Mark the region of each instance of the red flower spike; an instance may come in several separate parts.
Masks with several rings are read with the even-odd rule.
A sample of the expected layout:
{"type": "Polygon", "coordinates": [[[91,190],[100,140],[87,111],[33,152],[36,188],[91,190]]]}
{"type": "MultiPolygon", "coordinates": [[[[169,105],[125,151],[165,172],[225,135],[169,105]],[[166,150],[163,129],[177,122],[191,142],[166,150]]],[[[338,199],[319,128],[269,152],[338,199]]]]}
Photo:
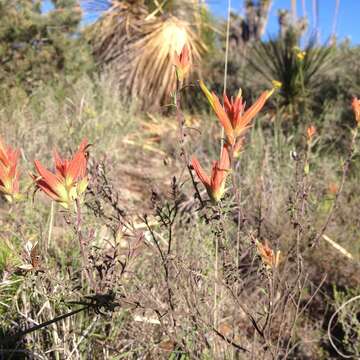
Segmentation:
{"type": "Polygon", "coordinates": [[[178,80],[182,82],[185,78],[189,72],[190,68],[190,57],[189,50],[187,46],[188,45],[184,45],[180,53],[180,54],[175,53],[175,55],[174,64],[176,68],[176,72],[178,80]]]}
{"type": "Polygon", "coordinates": [[[352,108],[355,116],[355,120],[356,120],[358,126],[360,126],[360,100],[355,97],[354,96],[352,103],[352,108]]]}
{"type": "Polygon", "coordinates": [[[205,187],[209,196],[212,201],[216,203],[220,201],[223,196],[225,192],[225,184],[227,176],[230,170],[230,159],[228,150],[227,146],[224,146],[222,152],[221,156],[220,161],[214,161],[212,167],[211,174],[210,178],[205,172],[198,161],[194,156],[191,161],[191,164],[196,174],[205,187]]]}
{"type": "Polygon", "coordinates": [[[225,93],[223,97],[224,101],[224,106],[222,106],[219,99],[214,92],[211,93],[205,86],[204,82],[200,81],[199,83],[201,88],[208,100],[220,122],[223,127],[229,145],[234,146],[238,137],[243,136],[244,132],[248,129],[252,120],[260,111],[264,105],[267,99],[271,96],[274,91],[274,89],[262,93],[259,98],[249,109],[244,112],[245,106],[241,96],[241,90],[238,94],[235,99],[231,98],[229,99],[225,93]]]}
{"type": "Polygon", "coordinates": [[[55,173],[52,172],[44,168],[41,163],[37,160],[34,161],[35,168],[39,176],[33,175],[32,176],[35,181],[38,188],[40,189],[53,200],[60,203],[64,207],[68,209],[71,203],[83,194],[86,189],[88,181],[86,172],[87,162],[85,151],[88,143],[84,138],[78,150],[70,160],[64,159],[61,158],[57,151],[54,151],[55,173]]]}
{"type": "Polygon", "coordinates": [[[310,143],[311,143],[311,142],[313,138],[316,133],[316,129],[314,125],[312,125],[308,127],[306,131],[307,135],[307,142],[310,143]]]}
{"type": "Polygon", "coordinates": [[[274,251],[269,246],[267,241],[266,239],[264,244],[263,244],[256,240],[256,244],[258,253],[259,254],[264,265],[270,268],[276,268],[278,267],[280,263],[281,252],[279,249],[275,254],[274,251]]]}
{"type": "Polygon", "coordinates": [[[230,101],[225,93],[224,93],[223,97],[224,101],[224,107],[227,114],[229,118],[233,128],[236,128],[237,123],[240,117],[243,112],[245,104],[243,103],[241,95],[241,91],[240,90],[234,101],[231,97],[230,101]]]}
{"type": "Polygon", "coordinates": [[[242,114],[239,114],[239,115],[236,120],[234,126],[234,132],[236,137],[237,137],[243,134],[245,130],[247,130],[250,124],[253,119],[261,110],[265,104],[267,100],[272,94],[274,90],[269,90],[271,91],[264,91],[251,107],[242,114]]]}
{"type": "Polygon", "coordinates": [[[225,134],[229,145],[233,146],[235,142],[235,137],[233,123],[229,117],[227,112],[226,111],[226,110],[221,104],[218,97],[213,93],[212,93],[214,104],[214,110],[220,122],[224,129],[225,134]]]}
{"type": "Polygon", "coordinates": [[[21,198],[21,194],[19,192],[19,174],[17,166],[20,152],[18,149],[14,149],[9,146],[6,146],[0,138],[0,192],[5,198],[10,203],[21,198]]]}

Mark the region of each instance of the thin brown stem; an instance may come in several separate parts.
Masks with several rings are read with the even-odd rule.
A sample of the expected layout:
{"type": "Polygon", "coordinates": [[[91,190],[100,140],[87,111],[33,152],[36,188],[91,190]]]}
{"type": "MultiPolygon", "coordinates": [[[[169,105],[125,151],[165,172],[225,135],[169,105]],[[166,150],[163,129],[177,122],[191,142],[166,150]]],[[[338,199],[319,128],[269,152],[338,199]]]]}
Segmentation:
{"type": "Polygon", "coordinates": [[[355,147],[358,131],[357,127],[352,131],[352,136],[349,150],[348,155],[343,166],[342,176],[341,180],[340,185],[334,199],[325,221],[319,232],[313,242],[312,247],[317,246],[320,240],[324,234],[331,221],[335,211],[337,207],[339,198],[343,190],[349,171],[352,160],[354,156],[355,151],[355,147]]]}
{"type": "Polygon", "coordinates": [[[183,89],[182,84],[183,83],[178,80],[177,79],[175,97],[176,117],[178,122],[179,132],[180,156],[184,159],[184,163],[187,169],[191,179],[194,188],[196,193],[196,196],[199,200],[202,209],[205,205],[191,170],[189,156],[185,146],[185,130],[184,132],[185,120],[184,115],[182,111],[181,104],[181,90],[183,89]]]}
{"type": "Polygon", "coordinates": [[[76,219],[75,230],[79,241],[80,251],[82,259],[83,267],[85,270],[86,275],[89,283],[92,289],[96,291],[96,288],[92,273],[90,269],[89,260],[89,256],[86,244],[85,243],[83,234],[82,229],[82,221],[83,223],[82,216],[80,200],[76,198],[76,219]]]}

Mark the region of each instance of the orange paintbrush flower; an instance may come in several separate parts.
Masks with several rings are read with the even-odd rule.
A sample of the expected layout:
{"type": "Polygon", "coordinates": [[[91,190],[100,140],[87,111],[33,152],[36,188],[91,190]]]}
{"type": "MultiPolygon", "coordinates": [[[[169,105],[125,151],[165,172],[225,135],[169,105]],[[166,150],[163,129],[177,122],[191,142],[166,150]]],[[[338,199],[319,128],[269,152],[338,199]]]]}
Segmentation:
{"type": "Polygon", "coordinates": [[[308,127],[306,131],[307,133],[307,140],[309,144],[311,142],[313,138],[316,133],[316,129],[314,125],[312,125],[308,127]]]}
{"type": "Polygon", "coordinates": [[[210,92],[205,85],[203,81],[199,82],[201,88],[208,100],[220,122],[223,127],[228,142],[231,146],[235,145],[236,139],[245,133],[243,132],[248,129],[253,118],[257,115],[264,105],[267,99],[271,96],[275,89],[264,91],[252,106],[245,111],[245,103],[242,101],[241,90],[235,98],[236,99],[231,98],[229,99],[225,93],[223,97],[224,101],[224,106],[222,106],[219,99],[214,92],[210,92]]]}
{"type": "Polygon", "coordinates": [[[0,193],[4,196],[7,201],[11,202],[20,198],[21,196],[19,192],[19,173],[17,167],[18,159],[20,153],[18,149],[14,149],[4,144],[0,138],[0,193]]]}
{"type": "Polygon", "coordinates": [[[176,68],[176,72],[178,80],[182,82],[184,80],[188,73],[190,69],[190,59],[189,50],[187,46],[188,45],[184,45],[180,53],[180,54],[175,53],[175,55],[174,64],[176,68]]]}
{"type": "Polygon", "coordinates": [[[354,96],[352,103],[352,107],[355,115],[355,119],[357,123],[358,126],[360,126],[360,100],[355,97],[354,96]]]}
{"type": "Polygon", "coordinates": [[[330,195],[337,195],[338,191],[339,191],[339,187],[338,186],[335,182],[331,182],[328,186],[328,189],[327,190],[330,195]]]}
{"type": "Polygon", "coordinates": [[[240,137],[236,142],[234,146],[233,147],[232,152],[233,150],[232,154],[234,158],[238,158],[240,155],[244,147],[245,139],[245,137],[240,137]]]}
{"type": "Polygon", "coordinates": [[[41,163],[37,160],[34,161],[35,168],[39,176],[33,175],[37,187],[43,191],[53,200],[60,203],[64,208],[68,209],[70,204],[80,196],[86,189],[88,183],[87,172],[87,165],[86,150],[88,143],[85,138],[80,145],[79,149],[70,160],[62,159],[56,151],[54,151],[55,173],[52,172],[43,167],[41,163]]]}
{"type": "Polygon", "coordinates": [[[277,268],[280,262],[280,256],[281,252],[279,251],[278,250],[275,254],[274,252],[269,246],[267,241],[265,239],[265,245],[260,242],[256,240],[256,244],[258,253],[260,256],[262,261],[266,266],[273,267],[277,268]]]}
{"type": "Polygon", "coordinates": [[[206,189],[208,194],[212,201],[219,202],[224,194],[225,190],[225,184],[227,176],[230,170],[230,160],[228,151],[227,146],[224,146],[222,152],[221,156],[220,161],[213,161],[213,163],[210,177],[205,173],[198,160],[194,157],[192,158],[191,163],[192,166],[201,182],[202,182],[206,189]]]}

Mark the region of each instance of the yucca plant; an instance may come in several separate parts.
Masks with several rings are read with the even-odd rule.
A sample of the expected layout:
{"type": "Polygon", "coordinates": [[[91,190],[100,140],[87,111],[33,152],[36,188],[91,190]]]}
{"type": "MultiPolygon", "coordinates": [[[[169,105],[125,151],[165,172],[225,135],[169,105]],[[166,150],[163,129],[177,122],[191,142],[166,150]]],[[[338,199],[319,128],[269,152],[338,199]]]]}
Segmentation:
{"type": "Polygon", "coordinates": [[[252,50],[250,56],[250,64],[255,69],[269,81],[275,80],[280,82],[282,85],[280,93],[281,97],[281,106],[285,107],[290,114],[298,114],[303,111],[314,105],[312,100],[312,96],[321,84],[321,80],[332,63],[332,48],[325,45],[317,45],[315,37],[312,37],[306,46],[300,50],[300,37],[296,32],[289,28],[285,34],[276,39],[272,38],[265,42],[261,42],[255,45],[252,50]]]}
{"type": "MultiPolygon", "coordinates": [[[[162,6],[157,2],[149,1],[111,1],[110,5],[103,15],[88,31],[88,35],[93,46],[95,57],[101,69],[105,71],[112,71],[115,75],[124,94],[140,101],[143,108],[156,108],[169,102],[169,93],[174,90],[176,81],[173,62],[175,53],[179,53],[185,44],[189,48],[191,60],[195,63],[200,64],[201,54],[207,47],[201,37],[200,21],[201,13],[198,2],[194,0],[188,0],[183,2],[175,1],[166,2],[166,6],[162,6]]],[[[100,1],[101,5],[105,5],[105,1],[100,1]]]]}

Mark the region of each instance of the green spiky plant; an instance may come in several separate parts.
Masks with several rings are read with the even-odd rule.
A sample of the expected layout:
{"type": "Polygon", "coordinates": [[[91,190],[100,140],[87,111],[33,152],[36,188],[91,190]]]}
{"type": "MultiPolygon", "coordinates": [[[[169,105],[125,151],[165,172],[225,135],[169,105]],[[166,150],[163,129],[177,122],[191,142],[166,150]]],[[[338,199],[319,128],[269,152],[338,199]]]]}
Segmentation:
{"type": "Polygon", "coordinates": [[[300,36],[290,27],[283,36],[276,38],[271,38],[267,41],[258,43],[252,50],[250,57],[250,64],[255,69],[269,81],[275,80],[280,82],[282,86],[280,94],[281,98],[280,104],[290,116],[298,114],[315,106],[312,96],[321,84],[322,77],[329,68],[332,63],[332,47],[318,44],[313,36],[302,51],[300,48],[300,36]]]}

